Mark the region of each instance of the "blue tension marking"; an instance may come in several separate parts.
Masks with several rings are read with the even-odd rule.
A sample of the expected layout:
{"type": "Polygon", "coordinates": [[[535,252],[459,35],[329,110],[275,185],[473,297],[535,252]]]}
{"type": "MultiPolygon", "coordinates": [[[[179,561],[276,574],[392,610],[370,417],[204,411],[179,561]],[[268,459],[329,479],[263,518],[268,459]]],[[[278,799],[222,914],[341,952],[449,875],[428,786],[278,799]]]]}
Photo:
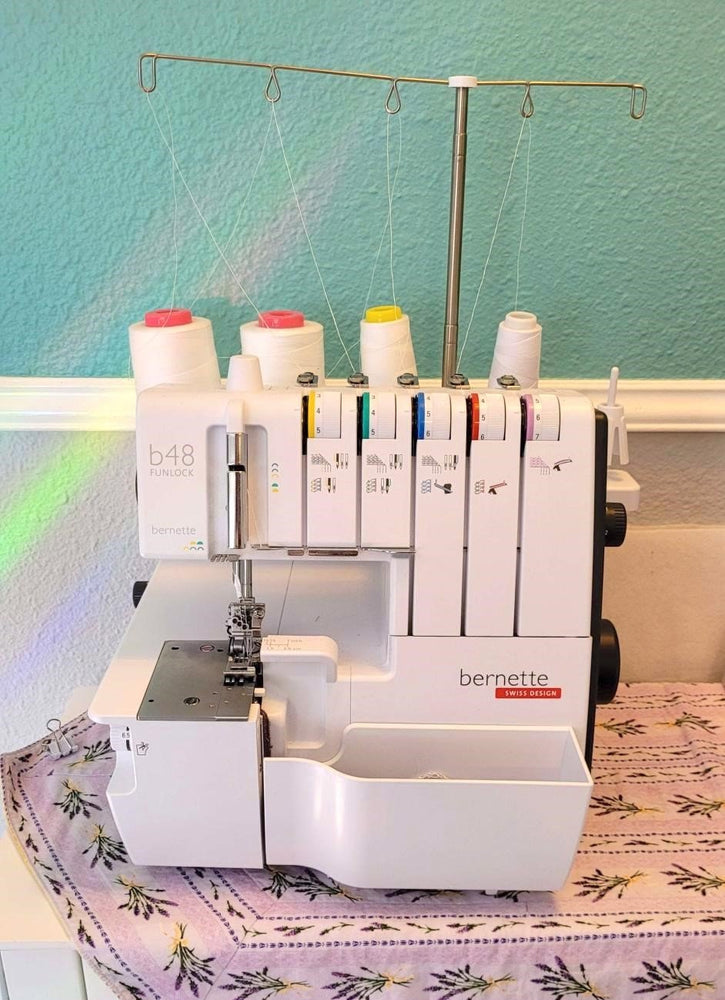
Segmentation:
{"type": "Polygon", "coordinates": [[[418,406],[417,409],[417,436],[418,440],[423,440],[425,437],[425,394],[420,391],[417,395],[418,406]]]}

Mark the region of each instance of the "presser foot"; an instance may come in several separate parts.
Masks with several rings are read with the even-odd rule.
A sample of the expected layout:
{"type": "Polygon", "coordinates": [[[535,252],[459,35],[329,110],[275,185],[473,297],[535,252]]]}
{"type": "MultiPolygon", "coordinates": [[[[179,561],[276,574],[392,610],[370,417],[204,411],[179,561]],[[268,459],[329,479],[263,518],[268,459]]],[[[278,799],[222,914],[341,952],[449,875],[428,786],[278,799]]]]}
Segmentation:
{"type": "Polygon", "coordinates": [[[262,641],[261,626],[266,610],[264,603],[258,602],[251,596],[243,596],[230,603],[226,622],[228,635],[228,660],[223,679],[224,687],[232,687],[251,684],[252,690],[261,680],[262,667],[260,655],[262,641]]]}

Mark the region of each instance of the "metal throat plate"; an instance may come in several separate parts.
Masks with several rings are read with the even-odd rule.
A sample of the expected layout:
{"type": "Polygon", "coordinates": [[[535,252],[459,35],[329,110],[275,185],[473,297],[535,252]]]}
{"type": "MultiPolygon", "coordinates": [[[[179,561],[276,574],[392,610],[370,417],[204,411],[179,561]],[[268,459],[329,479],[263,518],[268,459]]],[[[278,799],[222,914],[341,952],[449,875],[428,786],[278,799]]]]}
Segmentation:
{"type": "Polygon", "coordinates": [[[220,640],[171,640],[164,643],[137,715],[139,721],[191,721],[248,720],[254,692],[254,683],[249,683],[225,687],[223,678],[228,662],[228,639],[220,640]]]}

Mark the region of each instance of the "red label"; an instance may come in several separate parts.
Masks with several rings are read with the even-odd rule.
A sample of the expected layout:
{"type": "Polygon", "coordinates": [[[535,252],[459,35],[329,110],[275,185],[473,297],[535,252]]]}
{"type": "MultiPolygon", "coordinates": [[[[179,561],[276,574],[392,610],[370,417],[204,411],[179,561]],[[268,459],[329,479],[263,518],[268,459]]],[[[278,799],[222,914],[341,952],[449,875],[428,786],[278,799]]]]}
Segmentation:
{"type": "Polygon", "coordinates": [[[500,687],[495,689],[495,697],[498,699],[560,699],[562,695],[562,689],[558,687],[500,687]]]}

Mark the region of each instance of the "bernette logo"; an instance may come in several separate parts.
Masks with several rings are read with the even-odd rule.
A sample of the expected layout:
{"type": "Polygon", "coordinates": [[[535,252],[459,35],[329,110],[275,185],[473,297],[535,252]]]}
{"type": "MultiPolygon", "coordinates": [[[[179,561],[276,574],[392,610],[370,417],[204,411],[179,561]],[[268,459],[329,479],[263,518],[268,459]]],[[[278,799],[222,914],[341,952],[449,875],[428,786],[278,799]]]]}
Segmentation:
{"type": "Polygon", "coordinates": [[[192,542],[184,547],[183,551],[204,551],[204,542],[201,540],[197,540],[192,542]]]}
{"type": "Polygon", "coordinates": [[[459,686],[464,687],[494,687],[496,699],[532,699],[541,700],[562,699],[562,687],[548,687],[549,678],[548,674],[540,673],[530,670],[506,674],[502,673],[472,674],[460,669],[459,686]]]}

